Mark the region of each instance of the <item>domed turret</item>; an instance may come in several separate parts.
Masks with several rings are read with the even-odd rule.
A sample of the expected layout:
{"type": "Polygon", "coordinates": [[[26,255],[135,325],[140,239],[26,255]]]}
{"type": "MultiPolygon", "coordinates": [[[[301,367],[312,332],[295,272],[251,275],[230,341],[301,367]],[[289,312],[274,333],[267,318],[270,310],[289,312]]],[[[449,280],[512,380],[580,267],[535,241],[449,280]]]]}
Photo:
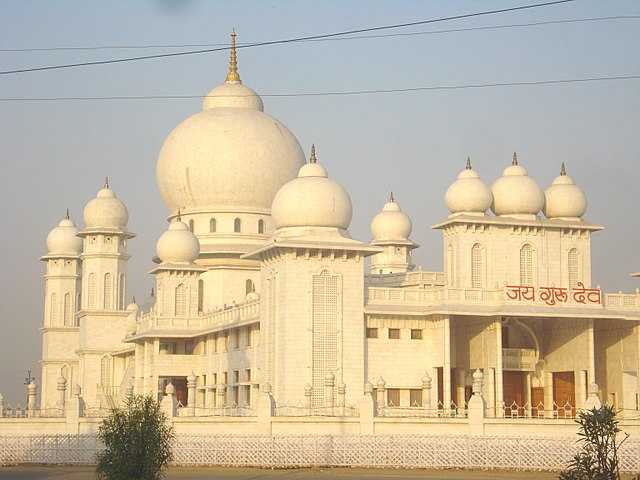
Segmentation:
{"type": "Polygon", "coordinates": [[[546,217],[550,219],[575,220],[580,220],[586,211],[587,205],[587,199],[582,189],[576,185],[571,177],[566,174],[566,170],[564,162],[561,167],[560,175],[556,177],[551,186],[545,192],[545,199],[546,197],[544,212],[546,217]]]}
{"type": "Polygon", "coordinates": [[[229,68],[225,82],[212,90],[203,101],[203,110],[187,118],[170,133],[163,144],[157,163],[157,181],[161,195],[172,216],[180,209],[185,222],[194,222],[194,232],[199,239],[204,252],[229,251],[247,251],[265,240],[256,237],[256,227],[260,221],[268,223],[271,205],[276,193],[285,183],[294,178],[305,160],[303,151],[294,135],[279,121],[263,112],[262,100],[254,91],[242,84],[237,66],[237,52],[233,32],[229,68]],[[233,226],[236,218],[241,219],[243,228],[239,231],[233,226]],[[217,229],[212,230],[209,226],[214,217],[217,229]]]}
{"type": "Polygon", "coordinates": [[[338,183],[328,178],[326,169],[317,162],[315,146],[312,146],[309,163],[301,167],[297,178],[287,183],[277,192],[272,205],[272,216],[276,229],[288,227],[316,227],[331,228],[346,231],[350,224],[352,216],[352,206],[350,197],[346,190],[338,183]]]}
{"type": "Polygon", "coordinates": [[[179,264],[190,264],[197,258],[200,252],[200,246],[197,237],[190,231],[188,226],[178,218],[170,223],[169,227],[160,237],[156,246],[157,255],[162,263],[179,264]]]}
{"type": "Polygon", "coordinates": [[[452,215],[464,214],[467,215],[483,215],[491,206],[493,199],[491,191],[485,183],[480,178],[479,174],[472,168],[470,158],[468,158],[466,168],[459,173],[456,180],[448,189],[445,195],[445,199],[447,207],[452,215]]]}
{"type": "Polygon", "coordinates": [[[524,219],[534,219],[544,206],[544,195],[542,191],[535,181],[528,174],[527,170],[523,167],[519,165],[516,153],[514,152],[512,164],[503,171],[503,175],[494,182],[491,189],[493,197],[492,211],[499,216],[506,216],[524,219]]]}
{"type": "Polygon", "coordinates": [[[128,212],[126,207],[122,201],[118,199],[113,191],[110,187],[107,179],[103,188],[99,190],[95,198],[89,201],[84,208],[84,221],[86,229],[108,229],[123,230],[126,228],[128,220],[128,212]]]}
{"type": "Polygon", "coordinates": [[[373,219],[370,226],[374,241],[407,241],[412,231],[412,222],[408,215],[403,212],[391,192],[389,200],[384,206],[381,212],[376,215],[373,219]]]}
{"type": "Polygon", "coordinates": [[[82,239],[77,236],[78,230],[70,218],[68,209],[66,215],[48,235],[46,241],[48,256],[58,255],[67,256],[78,256],[82,251],[82,239]]]}

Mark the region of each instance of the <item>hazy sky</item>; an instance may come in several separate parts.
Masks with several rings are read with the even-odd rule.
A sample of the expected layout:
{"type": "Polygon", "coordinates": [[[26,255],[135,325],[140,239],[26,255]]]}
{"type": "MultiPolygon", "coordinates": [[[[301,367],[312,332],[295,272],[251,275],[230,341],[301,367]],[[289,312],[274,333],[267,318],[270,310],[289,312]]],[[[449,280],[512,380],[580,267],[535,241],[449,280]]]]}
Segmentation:
{"type": "MultiPolygon", "coordinates": [[[[415,257],[425,270],[441,270],[440,234],[429,227],[447,215],[442,197],[469,155],[483,178],[490,184],[510,161],[513,150],[544,189],[558,173],[561,161],[565,161],[570,175],[585,189],[589,201],[588,220],[607,227],[593,238],[593,282],[607,291],[631,290],[640,284],[627,274],[640,269],[638,238],[640,223],[637,206],[639,172],[640,80],[531,87],[527,86],[336,97],[264,98],[266,111],[286,123],[306,150],[315,141],[321,163],[350,191],[354,206],[353,237],[369,240],[369,223],[392,189],[414,223],[413,239],[422,245],[415,257]]],[[[168,100],[0,103],[0,130],[2,241],[5,258],[0,279],[1,303],[0,391],[12,402],[23,398],[23,380],[28,368],[39,374],[42,291],[42,263],[46,235],[69,207],[74,220],[81,221],[82,208],[110,175],[112,187],[130,209],[130,229],[138,235],[130,243],[129,296],[145,297],[153,282],[148,274],[156,240],[165,227],[166,212],[155,182],[155,163],[164,138],[175,125],[200,108],[200,99],[168,100]]],[[[240,50],[239,63],[243,82],[260,93],[314,92],[556,79],[606,75],[640,74],[639,19],[629,19],[399,37],[302,43],[240,50]]],[[[443,1],[165,1],[53,2],[18,0],[0,5],[0,49],[83,46],[215,43],[228,41],[228,32],[235,26],[241,42],[260,41],[411,21],[531,3],[527,0],[443,1]]],[[[147,95],[203,95],[225,78],[227,52],[114,65],[0,76],[0,97],[147,95]]],[[[640,15],[640,1],[581,0],[564,5],[401,30],[407,32],[617,15],[640,15]]],[[[49,52],[0,52],[0,70],[179,50],[160,48],[140,50],[69,50],[49,52]]]]}

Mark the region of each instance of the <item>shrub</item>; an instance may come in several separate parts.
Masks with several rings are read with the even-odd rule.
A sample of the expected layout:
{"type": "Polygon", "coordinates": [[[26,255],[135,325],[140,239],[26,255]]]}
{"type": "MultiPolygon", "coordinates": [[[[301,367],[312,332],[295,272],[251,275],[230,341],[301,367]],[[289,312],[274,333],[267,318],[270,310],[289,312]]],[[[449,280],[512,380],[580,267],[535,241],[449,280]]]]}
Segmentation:
{"type": "Polygon", "coordinates": [[[97,455],[97,478],[108,480],[156,480],[162,478],[162,473],[172,458],[171,446],[174,438],[173,428],[169,425],[159,403],[150,396],[130,395],[126,399],[123,407],[113,409],[109,417],[104,420],[98,430],[98,436],[105,446],[104,450],[97,455]]]}
{"type": "Polygon", "coordinates": [[[620,435],[621,431],[614,408],[608,404],[601,407],[580,412],[576,421],[579,425],[579,441],[582,445],[582,450],[574,457],[567,470],[561,473],[560,480],[620,480],[618,452],[621,446],[628,437],[628,434],[620,435]]]}

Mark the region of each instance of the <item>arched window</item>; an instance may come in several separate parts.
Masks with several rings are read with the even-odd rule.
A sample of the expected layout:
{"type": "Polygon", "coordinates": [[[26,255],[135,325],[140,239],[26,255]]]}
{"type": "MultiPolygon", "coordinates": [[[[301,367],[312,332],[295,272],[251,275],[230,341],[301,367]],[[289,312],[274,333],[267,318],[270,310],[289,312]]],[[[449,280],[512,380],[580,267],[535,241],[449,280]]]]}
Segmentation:
{"type": "Polygon", "coordinates": [[[245,283],[246,296],[247,294],[255,292],[255,286],[254,282],[250,279],[247,279],[245,283]]]}
{"type": "Polygon", "coordinates": [[[235,218],[234,223],[234,232],[236,233],[240,233],[241,231],[241,222],[240,218],[235,218]]]}
{"type": "Polygon", "coordinates": [[[50,296],[50,325],[54,326],[57,320],[57,297],[56,293],[52,293],[50,296]]]}
{"type": "Polygon", "coordinates": [[[217,228],[217,223],[215,218],[211,218],[210,221],[209,225],[209,229],[210,233],[215,233],[217,228]]]}
{"type": "Polygon", "coordinates": [[[184,284],[179,284],[175,290],[175,316],[186,316],[186,288],[184,284]]]}
{"type": "Polygon", "coordinates": [[[87,300],[88,304],[88,308],[95,308],[96,304],[96,297],[97,293],[96,288],[97,290],[95,274],[91,272],[88,277],[88,296],[87,300]]]}
{"type": "Polygon", "coordinates": [[[199,280],[198,283],[198,311],[199,313],[203,312],[204,291],[204,284],[203,280],[199,280]]]}
{"type": "Polygon", "coordinates": [[[113,309],[113,287],[112,276],[109,272],[104,275],[104,309],[113,309]]]}
{"type": "Polygon", "coordinates": [[[118,308],[120,309],[124,309],[125,305],[124,306],[125,300],[125,276],[124,274],[120,274],[119,278],[118,289],[118,308]]]}
{"type": "Polygon", "coordinates": [[[532,245],[526,244],[521,247],[520,253],[520,284],[526,286],[532,286],[534,283],[534,271],[533,250],[532,245]]]}
{"type": "Polygon", "coordinates": [[[264,220],[260,219],[258,222],[258,233],[260,234],[264,234],[265,229],[264,226],[264,220]]]}
{"type": "Polygon", "coordinates": [[[483,267],[482,256],[482,249],[480,244],[474,244],[471,250],[471,284],[472,288],[482,288],[483,267]]]}
{"type": "Polygon", "coordinates": [[[111,357],[104,355],[101,360],[101,386],[111,386],[111,357]]]}
{"type": "Polygon", "coordinates": [[[72,326],[72,308],[70,294],[67,292],[64,296],[63,313],[63,320],[64,326],[72,326]]]}
{"type": "Polygon", "coordinates": [[[189,229],[193,234],[194,230],[194,220],[192,219],[190,219],[188,223],[189,227],[189,229]]]}
{"type": "Polygon", "coordinates": [[[568,274],[569,288],[575,288],[580,280],[579,276],[578,257],[578,252],[576,248],[571,248],[568,253],[568,274]]]}

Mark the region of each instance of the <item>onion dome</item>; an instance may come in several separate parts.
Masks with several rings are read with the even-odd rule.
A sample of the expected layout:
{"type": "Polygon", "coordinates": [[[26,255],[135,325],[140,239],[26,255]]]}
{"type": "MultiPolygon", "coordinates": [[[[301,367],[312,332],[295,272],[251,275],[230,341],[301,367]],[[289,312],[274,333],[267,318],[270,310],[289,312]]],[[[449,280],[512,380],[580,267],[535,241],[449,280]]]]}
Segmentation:
{"type": "Polygon", "coordinates": [[[97,229],[102,228],[122,230],[126,228],[128,220],[128,212],[126,207],[122,201],[116,197],[114,191],[110,189],[107,177],[104,187],[98,191],[96,198],[89,201],[84,208],[84,221],[86,229],[97,229]]]}
{"type": "Polygon", "coordinates": [[[191,263],[198,258],[200,251],[200,245],[196,236],[192,233],[187,225],[181,221],[179,215],[177,219],[169,224],[168,229],[162,234],[157,242],[156,249],[157,255],[161,262],[174,264],[191,263]]]}
{"type": "Polygon", "coordinates": [[[459,173],[456,180],[448,189],[445,195],[445,200],[447,207],[452,214],[484,215],[485,211],[491,207],[493,197],[490,189],[480,178],[479,174],[472,168],[470,158],[467,158],[466,168],[459,173]]]}
{"type": "Polygon", "coordinates": [[[583,216],[586,211],[587,205],[587,199],[582,189],[574,183],[573,179],[566,174],[566,169],[564,163],[562,163],[560,174],[552,183],[552,184],[545,192],[545,205],[544,212],[546,217],[551,219],[578,220],[583,216]]]}
{"type": "Polygon", "coordinates": [[[82,239],[77,236],[78,230],[70,218],[68,209],[66,215],[55,228],[51,230],[47,237],[46,241],[48,256],[59,255],[77,256],[81,254],[83,244],[82,239]]]}
{"type": "Polygon", "coordinates": [[[330,227],[345,230],[349,227],[352,216],[352,206],[349,194],[341,185],[329,178],[326,169],[317,162],[315,146],[312,146],[309,163],[301,167],[297,177],[284,185],[277,193],[272,204],[272,216],[276,228],[291,227],[330,227]]]}
{"type": "Polygon", "coordinates": [[[408,241],[412,230],[412,222],[408,215],[403,212],[398,204],[395,200],[392,192],[388,201],[384,206],[381,212],[376,215],[373,219],[370,226],[374,241],[408,241]]]}
{"type": "Polygon", "coordinates": [[[136,302],[135,297],[133,297],[132,302],[126,306],[126,310],[129,311],[135,312],[139,311],[139,307],[136,302]]]}
{"type": "Polygon", "coordinates": [[[304,154],[295,136],[280,122],[263,111],[262,100],[254,91],[242,84],[237,67],[237,55],[234,32],[232,36],[229,70],[225,82],[211,91],[203,102],[203,110],[189,117],[177,126],[166,138],[158,158],[156,173],[160,193],[167,207],[172,214],[181,208],[183,214],[215,212],[236,212],[268,214],[274,197],[279,188],[294,177],[304,162],[304,154]]]}
{"type": "Polygon", "coordinates": [[[535,181],[528,174],[527,170],[519,164],[515,151],[513,155],[512,165],[508,167],[503,171],[503,175],[494,182],[491,188],[493,196],[492,210],[496,215],[527,219],[535,218],[543,207],[545,199],[542,191],[535,181]]]}

